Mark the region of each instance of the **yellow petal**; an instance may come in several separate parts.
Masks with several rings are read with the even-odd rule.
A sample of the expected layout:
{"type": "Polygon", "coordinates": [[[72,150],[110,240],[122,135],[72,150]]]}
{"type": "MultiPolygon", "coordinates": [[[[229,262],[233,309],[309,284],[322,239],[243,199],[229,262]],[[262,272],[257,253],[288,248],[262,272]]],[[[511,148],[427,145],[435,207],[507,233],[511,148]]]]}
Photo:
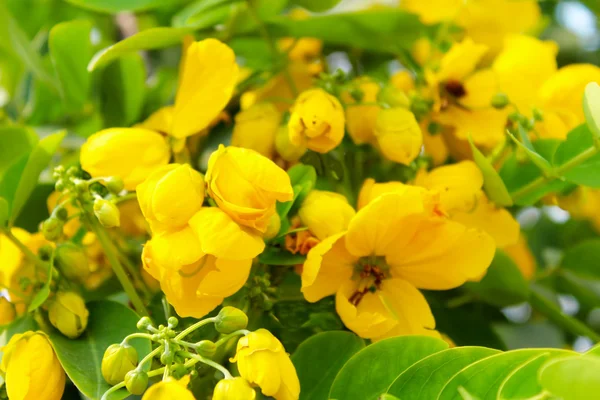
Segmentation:
{"type": "Polygon", "coordinates": [[[281,114],[272,103],[263,102],[253,105],[247,109],[239,112],[235,117],[235,123],[231,141],[231,145],[254,150],[268,158],[272,158],[274,154],[275,139],[281,119],[281,114]]]}
{"type": "Polygon", "coordinates": [[[146,243],[147,256],[152,257],[154,263],[161,268],[171,270],[177,270],[186,265],[194,263],[204,256],[201,245],[194,231],[188,225],[184,228],[177,231],[166,232],[162,234],[154,236],[151,241],[146,243]]]}
{"type": "MultiPolygon", "coordinates": [[[[12,283],[13,277],[20,267],[23,255],[17,246],[4,235],[0,233],[0,286],[7,287],[12,287],[12,283]]],[[[28,240],[31,235],[26,231],[20,228],[12,228],[11,233],[19,240],[23,242],[28,240]]]]}
{"type": "Polygon", "coordinates": [[[277,364],[280,370],[281,382],[278,392],[273,397],[277,400],[296,400],[299,398],[300,388],[299,380],[294,366],[289,356],[284,352],[279,352],[277,355],[277,364]]]}
{"type": "Polygon", "coordinates": [[[419,15],[421,21],[427,24],[432,24],[444,21],[453,20],[463,3],[463,0],[432,0],[428,1],[416,0],[403,0],[399,5],[408,11],[419,15]]]}
{"type": "Polygon", "coordinates": [[[143,128],[166,134],[169,134],[173,123],[174,106],[166,106],[159,109],[153,113],[144,121],[135,127],[143,128]]]}
{"type": "Polygon", "coordinates": [[[462,81],[468,75],[473,72],[487,50],[487,46],[474,43],[472,39],[467,37],[462,42],[453,44],[449,51],[444,55],[440,63],[440,68],[437,74],[438,81],[462,81]]]}
{"type": "Polygon", "coordinates": [[[190,226],[199,239],[201,248],[204,253],[213,255],[219,258],[234,260],[245,260],[252,259],[262,252],[265,246],[263,239],[255,233],[241,226],[231,219],[228,215],[218,208],[214,207],[204,207],[193,216],[189,222],[190,226]]]}
{"type": "Polygon", "coordinates": [[[327,296],[334,294],[344,282],[350,280],[353,273],[353,266],[357,259],[348,253],[345,247],[344,232],[343,232],[327,238],[311,249],[308,254],[302,270],[302,292],[305,298],[310,302],[315,302],[327,296]]]}
{"type": "Polygon", "coordinates": [[[518,241],[514,244],[504,247],[503,249],[513,260],[525,278],[530,279],[534,276],[536,269],[536,261],[528,245],[526,238],[521,234],[518,241]]]}
{"type": "Polygon", "coordinates": [[[497,110],[492,108],[467,110],[455,106],[452,106],[434,116],[435,120],[441,124],[453,127],[455,136],[465,143],[470,134],[475,144],[491,149],[505,139],[506,114],[501,110],[497,110]]]}
{"type": "Polygon", "coordinates": [[[210,267],[210,271],[202,281],[197,290],[198,294],[204,296],[227,297],[236,293],[246,282],[248,278],[252,264],[252,259],[242,260],[232,260],[220,259],[212,257],[207,257],[207,262],[213,262],[215,267],[210,267]]]}
{"type": "MultiPolygon", "coordinates": [[[[348,131],[355,144],[362,144],[371,142],[374,138],[374,127],[380,108],[378,105],[355,105],[356,101],[349,92],[344,92],[342,98],[346,105],[346,124],[348,131]]],[[[367,78],[356,80],[356,85],[361,91],[363,95],[360,103],[376,103],[380,87],[376,82],[372,81],[367,78]]]]}
{"type": "Polygon", "coordinates": [[[312,234],[321,241],[330,236],[346,230],[350,221],[355,214],[354,209],[348,204],[348,200],[344,196],[334,192],[316,190],[312,190],[302,203],[298,213],[303,225],[307,226],[312,234]]]}
{"type": "Polygon", "coordinates": [[[187,384],[183,385],[175,380],[174,378],[169,378],[165,381],[162,381],[149,387],[144,394],[141,400],[171,400],[175,399],[180,400],[194,400],[195,398],[191,391],[186,388],[187,384]]]}
{"type": "Polygon", "coordinates": [[[225,44],[215,39],[207,39],[189,44],[184,61],[183,72],[180,76],[180,82],[175,101],[173,116],[173,124],[169,133],[176,138],[183,138],[197,133],[206,128],[219,114],[225,108],[231,97],[237,80],[238,68],[233,51],[225,44]]]}
{"type": "Polygon", "coordinates": [[[363,183],[359,194],[358,203],[358,209],[361,209],[375,199],[383,194],[388,193],[397,192],[401,193],[408,190],[413,190],[410,186],[403,183],[394,181],[382,183],[376,183],[374,179],[368,177],[363,183]]]}
{"type": "Polygon", "coordinates": [[[395,108],[383,109],[379,111],[374,130],[375,134],[380,150],[385,157],[393,161],[406,165],[410,164],[419,154],[423,142],[422,133],[413,113],[404,108],[397,107],[395,108]]]}

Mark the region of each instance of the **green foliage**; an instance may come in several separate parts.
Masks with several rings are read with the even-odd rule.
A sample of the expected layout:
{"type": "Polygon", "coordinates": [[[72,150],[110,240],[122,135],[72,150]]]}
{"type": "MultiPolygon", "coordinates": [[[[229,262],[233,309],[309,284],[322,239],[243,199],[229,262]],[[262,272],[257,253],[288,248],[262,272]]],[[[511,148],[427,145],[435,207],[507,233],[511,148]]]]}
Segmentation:
{"type": "Polygon", "coordinates": [[[292,2],[309,10],[315,12],[321,12],[326,11],[330,9],[339,3],[340,3],[340,0],[292,0],[292,2]]]}
{"type": "Polygon", "coordinates": [[[469,142],[472,152],[474,161],[480,169],[483,175],[484,181],[484,188],[487,195],[493,202],[501,206],[508,206],[512,205],[512,200],[502,179],[491,163],[474,144],[471,138],[469,138],[469,142]]]}
{"type": "Polygon", "coordinates": [[[113,14],[125,11],[144,11],[159,7],[165,4],[165,0],[65,0],[77,6],[89,9],[94,11],[113,14]]]}
{"type": "Polygon", "coordinates": [[[563,358],[555,359],[543,365],[539,372],[539,379],[542,386],[547,390],[565,400],[578,400],[591,398],[595,394],[600,392],[600,378],[598,374],[600,367],[600,357],[589,355],[582,355],[577,357],[563,358]]]}
{"type": "Polygon", "coordinates": [[[0,180],[7,169],[15,162],[23,156],[31,151],[38,141],[37,135],[31,129],[22,127],[12,126],[4,126],[0,128],[0,180]]]}
{"type": "Polygon", "coordinates": [[[583,108],[587,125],[590,130],[596,139],[600,139],[600,112],[595,110],[600,110],[600,86],[595,82],[590,82],[586,87],[584,97],[583,108]]]}

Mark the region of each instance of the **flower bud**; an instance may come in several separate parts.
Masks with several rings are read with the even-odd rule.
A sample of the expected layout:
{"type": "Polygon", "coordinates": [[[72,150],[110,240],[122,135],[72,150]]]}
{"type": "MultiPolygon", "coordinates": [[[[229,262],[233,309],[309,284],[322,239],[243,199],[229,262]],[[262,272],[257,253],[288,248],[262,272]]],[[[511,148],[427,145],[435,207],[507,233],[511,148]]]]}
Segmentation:
{"type": "Polygon", "coordinates": [[[404,108],[396,107],[397,108],[384,109],[380,110],[375,126],[375,133],[379,146],[380,150],[385,157],[393,161],[406,165],[410,164],[419,154],[423,141],[422,133],[413,113],[404,108]]]}
{"type": "Polygon", "coordinates": [[[387,104],[392,107],[402,107],[406,108],[410,107],[410,101],[407,95],[403,91],[399,89],[394,86],[385,86],[380,92],[378,97],[380,101],[387,104]]]}
{"type": "Polygon", "coordinates": [[[126,373],[124,380],[127,389],[131,394],[136,395],[141,395],[146,389],[148,385],[148,377],[147,373],[136,368],[126,373]]]}
{"type": "Polygon", "coordinates": [[[278,153],[283,160],[290,162],[296,162],[303,156],[307,149],[306,146],[301,145],[299,146],[291,143],[290,140],[287,126],[281,126],[278,130],[275,137],[275,147],[278,153]]]}
{"type": "Polygon", "coordinates": [[[89,314],[84,302],[83,298],[74,292],[58,292],[55,298],[50,304],[48,311],[49,318],[52,325],[60,331],[64,335],[72,339],[79,337],[83,333],[87,326],[89,314]]]}
{"type": "Polygon", "coordinates": [[[50,217],[42,223],[42,232],[46,240],[51,241],[56,241],[62,235],[63,225],[62,221],[54,217],[50,217]]]}
{"type": "Polygon", "coordinates": [[[115,385],[123,381],[126,374],[137,366],[138,358],[138,354],[134,347],[127,344],[111,344],[106,350],[103,357],[101,367],[102,374],[107,383],[111,385],[115,385]]]}
{"type": "Polygon", "coordinates": [[[111,192],[117,194],[124,190],[124,185],[123,181],[120,177],[112,176],[114,177],[110,177],[105,180],[105,185],[107,189],[111,192]]]}
{"type": "Polygon", "coordinates": [[[504,93],[496,93],[492,98],[491,103],[492,107],[493,107],[497,109],[502,109],[506,107],[509,103],[510,102],[508,96],[504,93]]]}
{"type": "Polygon", "coordinates": [[[150,318],[147,316],[143,316],[138,322],[136,326],[138,329],[142,330],[146,330],[150,327],[152,326],[152,322],[150,318]]]}
{"type": "Polygon", "coordinates": [[[241,310],[237,308],[228,306],[222,308],[216,318],[215,323],[215,328],[219,333],[228,334],[241,329],[246,329],[248,322],[248,318],[246,314],[241,310]]]}
{"type": "Polygon", "coordinates": [[[231,145],[250,149],[254,150],[268,158],[272,158],[273,154],[275,138],[281,119],[281,115],[277,109],[272,103],[263,102],[255,104],[248,108],[238,113],[235,117],[235,123],[231,141],[231,145]]]}
{"type": "Polygon", "coordinates": [[[278,214],[273,214],[270,218],[264,236],[263,236],[265,240],[268,240],[274,238],[278,233],[281,227],[281,219],[278,214]]]}
{"type": "Polygon", "coordinates": [[[69,242],[58,245],[56,250],[55,257],[57,265],[60,270],[65,277],[71,280],[82,282],[89,276],[90,271],[88,259],[83,249],[79,246],[69,242]]]}
{"type": "Polygon", "coordinates": [[[168,327],[171,328],[176,328],[179,322],[177,318],[173,316],[172,316],[168,318],[168,327]]]}
{"type": "Polygon", "coordinates": [[[55,209],[54,213],[57,218],[63,222],[67,220],[68,216],[68,211],[65,207],[61,206],[60,206],[55,209]]]}
{"type": "Polygon", "coordinates": [[[304,200],[298,212],[298,215],[303,225],[308,227],[311,233],[320,240],[324,240],[328,237],[348,229],[349,222],[355,216],[355,211],[344,196],[334,192],[316,190],[312,190],[304,200]]]}
{"type": "Polygon", "coordinates": [[[290,138],[290,142],[298,146],[304,145],[315,152],[326,153],[336,147],[342,141],[344,134],[344,126],[345,120],[344,111],[338,99],[319,88],[306,90],[299,95],[292,109],[292,113],[288,125],[290,138]]]}
{"type": "Polygon", "coordinates": [[[0,326],[6,325],[12,322],[15,318],[16,314],[15,309],[11,303],[4,297],[0,297],[0,326]]]}
{"type": "Polygon", "coordinates": [[[94,213],[102,225],[107,228],[118,227],[120,224],[120,213],[118,209],[115,204],[110,201],[101,198],[97,198],[94,202],[93,209],[94,209],[94,213]]]}
{"type": "Polygon", "coordinates": [[[234,377],[236,378],[224,379],[218,382],[214,390],[212,400],[253,400],[257,397],[255,391],[244,378],[238,377],[234,377]]]}
{"type": "Polygon", "coordinates": [[[213,341],[207,340],[203,340],[197,343],[195,348],[198,353],[199,354],[204,357],[210,358],[213,357],[216,352],[217,348],[215,343],[213,341]]]}

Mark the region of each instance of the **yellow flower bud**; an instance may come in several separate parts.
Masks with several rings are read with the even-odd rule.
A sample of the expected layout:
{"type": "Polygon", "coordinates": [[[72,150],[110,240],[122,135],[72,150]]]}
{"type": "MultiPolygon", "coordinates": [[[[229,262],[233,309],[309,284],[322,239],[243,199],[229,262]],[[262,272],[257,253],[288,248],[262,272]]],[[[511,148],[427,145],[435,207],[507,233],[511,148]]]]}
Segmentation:
{"type": "Polygon", "coordinates": [[[273,214],[270,219],[266,230],[264,235],[264,239],[268,240],[273,238],[278,234],[280,229],[281,229],[281,219],[278,214],[273,214]]]}
{"type": "Polygon", "coordinates": [[[212,400],[253,400],[257,397],[255,391],[244,378],[238,377],[220,380],[215,387],[212,400]]]}
{"type": "Polygon", "coordinates": [[[228,306],[222,308],[216,318],[215,323],[215,328],[219,333],[228,334],[241,329],[246,329],[248,322],[248,318],[246,314],[241,310],[237,308],[228,306]]]}
{"type": "Polygon", "coordinates": [[[405,108],[396,108],[384,109],[379,112],[375,127],[375,132],[381,152],[387,158],[398,163],[406,165],[410,164],[419,154],[423,141],[421,130],[413,114],[405,108]]]}
{"type": "Polygon", "coordinates": [[[107,200],[99,198],[94,201],[93,207],[94,213],[102,225],[107,228],[117,227],[120,226],[120,214],[119,210],[113,202],[107,200]]]}
{"type": "Polygon", "coordinates": [[[46,335],[42,332],[29,331],[22,334],[14,334],[9,342],[3,349],[3,356],[0,365],[0,374],[5,377],[6,390],[9,398],[14,399],[60,400],[64,391],[66,376],[46,335]]]}
{"type": "Polygon", "coordinates": [[[88,259],[83,248],[70,242],[66,242],[61,244],[56,248],[55,259],[58,267],[62,273],[66,278],[80,282],[83,282],[90,274],[88,259]]]}
{"type": "Polygon", "coordinates": [[[14,319],[16,315],[15,309],[11,303],[4,297],[0,297],[0,326],[5,325],[11,323],[14,319]]]}
{"type": "Polygon", "coordinates": [[[350,221],[355,214],[354,210],[343,195],[333,192],[314,190],[309,193],[303,202],[298,212],[302,224],[308,228],[312,234],[320,240],[323,240],[328,237],[346,230],[350,221]]]}
{"type": "Polygon", "coordinates": [[[299,399],[300,384],[294,367],[281,342],[265,329],[260,329],[241,338],[238,342],[236,355],[232,362],[237,362],[240,375],[252,384],[257,384],[265,396],[270,396],[278,400],[299,399]]]}
{"type": "Polygon", "coordinates": [[[275,141],[275,147],[278,153],[283,160],[290,162],[295,162],[299,160],[305,153],[307,149],[306,146],[301,145],[299,146],[295,145],[290,142],[290,139],[287,126],[281,126],[278,130],[276,134],[275,141]]]}
{"type": "Polygon", "coordinates": [[[348,104],[346,111],[346,124],[348,132],[356,144],[362,144],[371,142],[374,138],[374,127],[380,107],[377,105],[356,105],[356,103],[376,103],[380,88],[379,84],[366,78],[362,78],[356,82],[358,87],[362,93],[362,99],[358,100],[353,98],[352,94],[348,92],[344,92],[343,101],[348,104]]]}
{"type": "Polygon", "coordinates": [[[272,103],[257,103],[247,109],[240,112],[236,115],[231,144],[235,146],[254,150],[268,158],[273,158],[275,138],[281,119],[281,115],[272,103]]]}
{"type": "Polygon", "coordinates": [[[169,164],[156,170],[137,188],[138,200],[143,214],[154,232],[178,229],[185,226],[193,215],[201,208],[205,195],[204,180],[201,174],[186,164],[169,164]]]}
{"type": "Polygon", "coordinates": [[[166,141],[160,134],[150,130],[139,128],[111,128],[99,132],[90,136],[81,148],[80,159],[82,168],[94,177],[102,177],[115,176],[122,179],[126,190],[134,190],[154,169],[168,163],[170,156],[170,151],[166,141]]]}
{"type": "Polygon", "coordinates": [[[231,146],[226,148],[222,145],[210,156],[206,177],[208,192],[220,208],[238,223],[255,229],[261,233],[265,232],[270,218],[275,212],[276,201],[284,202],[293,199],[293,191],[288,174],[270,160],[254,151],[231,146]]]}
{"type": "MultiPolygon", "coordinates": [[[[23,255],[19,248],[9,239],[4,235],[0,233],[0,265],[2,266],[0,269],[0,286],[9,288],[13,287],[13,278],[19,269],[23,258],[23,255]]],[[[22,242],[29,241],[32,235],[20,228],[12,228],[10,232],[22,242]]]]}
{"type": "Polygon", "coordinates": [[[191,391],[187,389],[190,379],[189,375],[177,380],[171,376],[169,378],[151,386],[144,394],[141,400],[170,400],[174,399],[181,400],[195,400],[195,398],[191,391]]]}
{"type": "Polygon", "coordinates": [[[294,104],[288,125],[289,130],[290,142],[298,146],[305,146],[314,151],[322,153],[326,153],[339,145],[343,138],[344,134],[344,111],[338,99],[330,95],[322,89],[318,88],[305,91],[299,95],[294,104]]]}
{"type": "Polygon", "coordinates": [[[111,385],[115,385],[123,381],[126,374],[137,366],[138,358],[138,354],[134,347],[127,344],[123,345],[119,344],[111,344],[106,350],[103,356],[101,367],[102,374],[107,383],[111,385]]]}
{"type": "Polygon", "coordinates": [[[51,324],[66,336],[72,339],[79,337],[85,330],[87,326],[89,314],[82,297],[74,292],[58,292],[55,298],[49,305],[48,314],[51,324]]]}

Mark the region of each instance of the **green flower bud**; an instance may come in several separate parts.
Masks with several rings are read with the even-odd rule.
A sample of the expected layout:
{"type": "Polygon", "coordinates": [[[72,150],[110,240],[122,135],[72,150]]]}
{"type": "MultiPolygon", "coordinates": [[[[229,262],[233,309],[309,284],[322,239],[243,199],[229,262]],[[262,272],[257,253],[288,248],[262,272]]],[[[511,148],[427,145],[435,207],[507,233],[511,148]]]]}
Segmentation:
{"type": "Polygon", "coordinates": [[[46,244],[39,248],[38,253],[39,257],[44,261],[49,261],[54,250],[52,246],[48,244],[46,244]]]}
{"type": "Polygon", "coordinates": [[[94,213],[102,225],[107,228],[117,227],[120,226],[120,213],[117,207],[113,203],[109,201],[104,199],[99,198],[94,201],[93,210],[94,208],[94,213]]]}
{"type": "Polygon", "coordinates": [[[170,318],[169,316],[167,323],[168,321],[168,326],[169,328],[173,328],[177,327],[178,323],[178,319],[175,317],[171,316],[170,318]]]}
{"type": "Polygon", "coordinates": [[[508,105],[510,101],[509,100],[508,96],[504,93],[496,93],[492,98],[491,103],[492,107],[496,108],[497,109],[502,109],[508,105]]]}
{"type": "Polygon", "coordinates": [[[263,236],[264,239],[267,240],[274,238],[278,234],[281,227],[281,220],[278,214],[274,213],[271,217],[267,226],[267,228],[263,236]]]}
{"type": "Polygon", "coordinates": [[[63,222],[67,220],[68,216],[68,212],[66,208],[61,206],[60,206],[55,209],[54,214],[59,220],[63,221],[63,222]]]}
{"type": "Polygon", "coordinates": [[[165,351],[161,354],[160,359],[161,363],[164,365],[168,365],[172,363],[173,363],[175,355],[171,350],[167,348],[167,349],[163,350],[165,351]]]}
{"type": "Polygon", "coordinates": [[[146,330],[150,327],[152,327],[152,322],[150,318],[146,316],[144,316],[138,321],[137,325],[136,325],[139,330],[146,330]]]}
{"type": "Polygon", "coordinates": [[[124,183],[122,179],[118,177],[112,176],[114,177],[110,177],[105,180],[105,185],[107,189],[111,192],[116,194],[121,192],[124,188],[124,183]]]}
{"type": "Polygon", "coordinates": [[[102,361],[101,368],[102,374],[107,383],[111,385],[115,385],[123,381],[126,374],[137,366],[138,358],[138,354],[134,347],[127,344],[123,345],[119,344],[113,344],[108,347],[105,352],[102,361]]]}
{"type": "Polygon", "coordinates": [[[46,240],[51,241],[55,241],[59,239],[62,234],[63,224],[60,220],[54,217],[50,217],[42,223],[42,232],[46,240]]]}
{"type": "Polygon", "coordinates": [[[136,395],[141,395],[146,389],[148,385],[148,377],[147,373],[136,368],[128,372],[125,376],[124,381],[127,389],[131,394],[136,395]]]}
{"type": "Polygon", "coordinates": [[[248,318],[246,314],[241,310],[237,308],[228,306],[222,308],[216,318],[215,323],[215,328],[219,333],[228,334],[238,330],[246,328],[248,323],[248,318]]]}
{"type": "Polygon", "coordinates": [[[216,344],[212,341],[208,340],[203,340],[196,343],[196,350],[201,356],[209,358],[212,358],[216,352],[217,348],[216,344]]]}
{"type": "Polygon", "coordinates": [[[89,314],[84,302],[83,298],[74,292],[58,292],[53,300],[50,304],[48,310],[48,314],[51,324],[66,336],[72,339],[79,337],[83,333],[87,326],[89,314]]]}
{"type": "Polygon", "coordinates": [[[543,111],[537,108],[533,108],[532,113],[533,113],[533,117],[535,121],[539,122],[543,121],[543,111]]]}
{"type": "Polygon", "coordinates": [[[83,249],[79,246],[69,242],[58,245],[55,255],[57,265],[63,275],[69,279],[82,282],[89,276],[90,271],[88,259],[83,249]]]}
{"type": "Polygon", "coordinates": [[[61,192],[65,189],[65,185],[63,180],[61,179],[59,179],[55,184],[55,190],[59,192],[61,192]]]}

